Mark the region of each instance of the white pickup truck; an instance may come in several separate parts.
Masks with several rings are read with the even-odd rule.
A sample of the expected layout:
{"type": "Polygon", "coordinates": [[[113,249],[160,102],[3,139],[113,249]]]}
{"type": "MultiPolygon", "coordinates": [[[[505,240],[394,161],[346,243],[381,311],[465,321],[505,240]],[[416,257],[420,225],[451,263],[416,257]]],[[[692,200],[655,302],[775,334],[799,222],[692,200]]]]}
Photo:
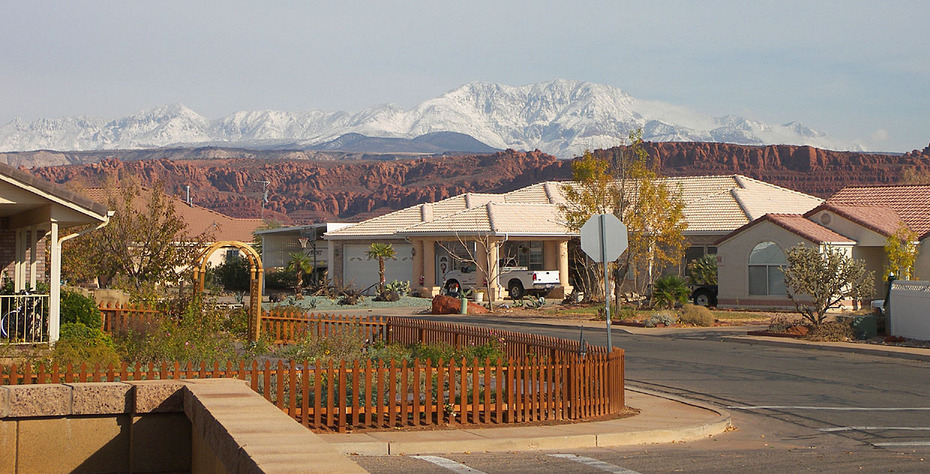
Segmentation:
{"type": "MultiPolygon", "coordinates": [[[[560,284],[559,274],[557,270],[532,271],[524,267],[505,266],[500,268],[500,283],[506,287],[510,297],[518,300],[528,293],[540,296],[545,296],[551,290],[560,284]]],[[[479,275],[474,264],[464,264],[458,269],[450,271],[445,274],[444,288],[447,294],[458,294],[462,288],[469,288],[475,290],[481,290],[486,287],[485,281],[477,281],[479,275]]]]}

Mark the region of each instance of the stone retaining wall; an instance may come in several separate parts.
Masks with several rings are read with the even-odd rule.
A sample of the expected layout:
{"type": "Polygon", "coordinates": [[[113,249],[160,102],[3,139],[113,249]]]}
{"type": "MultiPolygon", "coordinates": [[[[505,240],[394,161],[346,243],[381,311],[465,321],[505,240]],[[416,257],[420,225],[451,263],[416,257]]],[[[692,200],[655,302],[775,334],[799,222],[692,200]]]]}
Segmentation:
{"type": "Polygon", "coordinates": [[[178,380],[101,383],[78,383],[0,386],[0,472],[193,472],[311,472],[316,471],[365,472],[251,390],[241,381],[233,379],[178,380]]]}

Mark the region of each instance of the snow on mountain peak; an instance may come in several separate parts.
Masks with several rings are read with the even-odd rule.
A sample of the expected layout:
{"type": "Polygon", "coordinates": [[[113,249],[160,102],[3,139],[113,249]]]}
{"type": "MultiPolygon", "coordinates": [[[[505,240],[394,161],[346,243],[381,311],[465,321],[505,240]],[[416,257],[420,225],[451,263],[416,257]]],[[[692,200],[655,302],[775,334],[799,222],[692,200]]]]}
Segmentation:
{"type": "Polygon", "coordinates": [[[802,144],[837,148],[826,136],[797,122],[770,125],[736,116],[712,117],[678,106],[661,102],[638,100],[616,87],[574,80],[557,79],[518,87],[487,82],[470,82],[407,110],[392,104],[378,105],[354,114],[313,110],[296,113],[277,111],[241,111],[219,119],[207,119],[182,104],[158,106],[110,121],[83,117],[38,120],[29,123],[16,119],[0,127],[0,151],[20,151],[40,149],[74,150],[131,149],[211,143],[236,146],[266,142],[304,146],[320,144],[350,133],[376,137],[411,138],[434,132],[453,132],[466,134],[495,148],[536,149],[565,158],[579,155],[586,149],[605,148],[622,144],[631,130],[643,127],[644,139],[652,141],[716,141],[756,145],[769,143],[802,144]]]}

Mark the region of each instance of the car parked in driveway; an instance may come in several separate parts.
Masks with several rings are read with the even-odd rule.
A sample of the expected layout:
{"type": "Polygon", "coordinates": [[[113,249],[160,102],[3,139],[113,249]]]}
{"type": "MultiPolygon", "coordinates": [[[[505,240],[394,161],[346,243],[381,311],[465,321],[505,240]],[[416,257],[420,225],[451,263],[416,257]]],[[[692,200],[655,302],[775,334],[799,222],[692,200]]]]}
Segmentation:
{"type": "MultiPolygon", "coordinates": [[[[520,266],[501,266],[499,282],[507,289],[509,296],[513,299],[519,299],[528,294],[539,296],[545,296],[553,289],[560,284],[559,274],[558,270],[530,270],[526,267],[520,266]]],[[[473,263],[465,263],[460,268],[446,273],[443,288],[447,294],[457,294],[463,289],[479,290],[487,286],[485,281],[477,281],[478,273],[473,263]]]]}

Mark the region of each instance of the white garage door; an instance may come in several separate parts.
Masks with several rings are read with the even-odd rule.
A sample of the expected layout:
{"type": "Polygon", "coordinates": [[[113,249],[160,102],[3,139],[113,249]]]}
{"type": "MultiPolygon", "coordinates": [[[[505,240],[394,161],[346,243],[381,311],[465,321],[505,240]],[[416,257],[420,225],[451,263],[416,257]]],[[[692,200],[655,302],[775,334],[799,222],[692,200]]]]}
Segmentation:
{"type": "MultiPolygon", "coordinates": [[[[358,289],[363,290],[378,283],[378,260],[368,260],[366,255],[370,245],[345,245],[344,282],[347,286],[351,285],[358,289]]],[[[388,283],[394,280],[407,281],[412,280],[412,244],[391,244],[397,253],[396,260],[385,260],[385,278],[388,283]]],[[[411,282],[411,287],[415,283],[411,282]]]]}

